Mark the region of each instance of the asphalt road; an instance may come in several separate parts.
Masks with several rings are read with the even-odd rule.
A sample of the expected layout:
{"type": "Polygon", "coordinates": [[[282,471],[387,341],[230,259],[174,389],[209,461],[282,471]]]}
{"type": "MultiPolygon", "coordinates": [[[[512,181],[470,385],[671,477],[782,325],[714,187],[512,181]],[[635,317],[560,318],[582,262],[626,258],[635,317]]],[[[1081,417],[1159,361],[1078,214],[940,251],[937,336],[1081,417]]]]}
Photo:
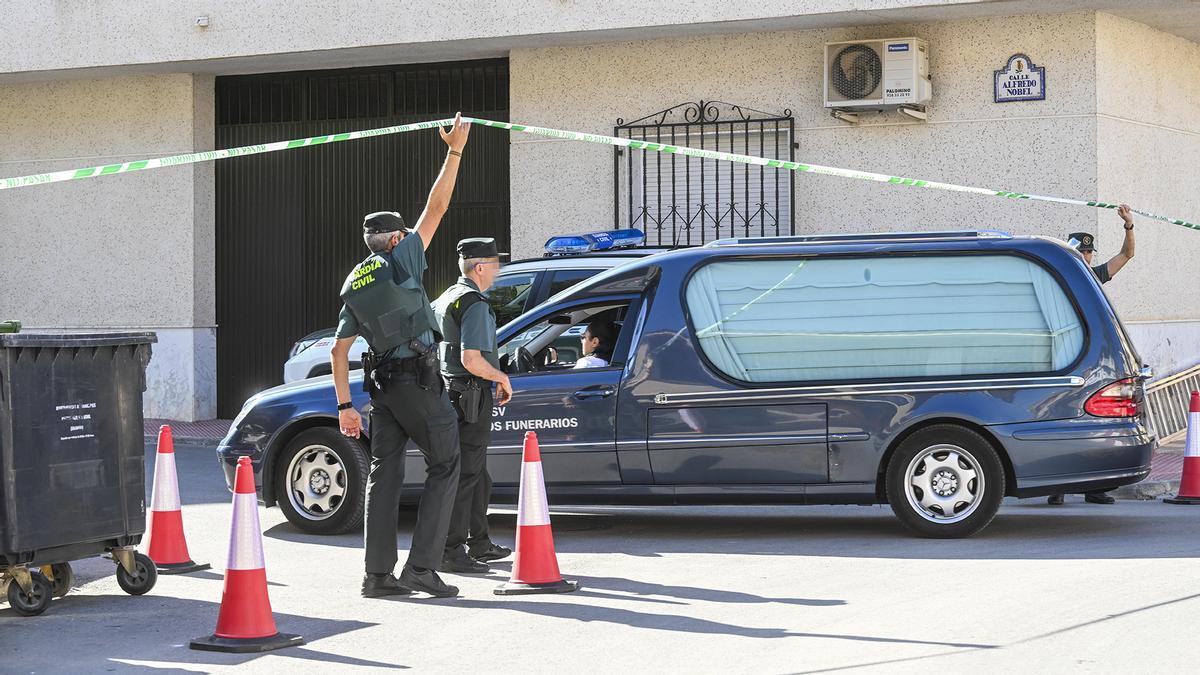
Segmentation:
{"type": "MultiPolygon", "coordinates": [[[[214,565],[214,571],[161,578],[149,596],[129,597],[116,586],[113,563],[99,559],[76,562],[77,588],[37,618],[24,618],[0,603],[0,669],[4,672],[276,672],[299,669],[488,672],[655,670],[669,672],[919,672],[944,671],[1139,672],[1185,670],[1195,648],[1191,632],[1200,620],[1200,509],[1152,502],[1120,502],[1114,506],[1085,505],[1077,496],[1062,507],[1047,507],[1042,500],[1009,501],[986,531],[969,540],[921,540],[907,535],[886,507],[571,508],[552,512],[561,569],[584,588],[570,595],[495,597],[491,590],[507,577],[508,563],[500,563],[490,577],[446,576],[464,590],[460,599],[363,600],[357,595],[363,567],[360,536],[316,537],[300,534],[274,509],[261,509],[271,600],[280,630],[304,635],[308,645],[260,656],[189,651],[187,641],[211,633],[216,623],[229,533],[230,501],[211,449],[179,447],[177,451],[186,530],[193,559],[214,565]]],[[[511,545],[515,512],[497,508],[492,515],[495,538],[511,545]]],[[[412,516],[402,516],[401,543],[406,546],[412,516]]]]}

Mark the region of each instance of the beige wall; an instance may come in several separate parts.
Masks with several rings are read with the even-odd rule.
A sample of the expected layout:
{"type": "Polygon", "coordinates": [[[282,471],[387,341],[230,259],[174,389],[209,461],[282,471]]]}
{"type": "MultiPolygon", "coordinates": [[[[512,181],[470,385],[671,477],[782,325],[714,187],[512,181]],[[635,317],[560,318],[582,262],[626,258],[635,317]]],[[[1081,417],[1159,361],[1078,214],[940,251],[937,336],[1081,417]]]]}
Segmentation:
{"type": "MultiPolygon", "coordinates": [[[[1100,13],[1097,26],[1098,194],[1103,201],[1124,200],[1153,212],[1188,218],[1200,214],[1200,103],[1200,45],[1115,17],[1100,13]]],[[[1137,230],[1137,256],[1113,286],[1112,293],[1130,319],[1200,319],[1200,292],[1183,292],[1200,269],[1200,234],[1174,225],[1144,220],[1137,230]]],[[[1112,255],[1119,251],[1123,234],[1116,214],[1101,212],[1098,242],[1102,252],[1112,255]]]]}
{"type": "MultiPolygon", "coordinates": [[[[0,287],[5,288],[0,314],[19,315],[30,325],[68,327],[172,326],[212,325],[214,320],[212,254],[212,168],[210,163],[6,191],[0,202],[0,227],[6,243],[0,250],[0,287]],[[43,260],[42,274],[30,274],[29,259],[43,260]]],[[[212,142],[212,79],[173,75],[0,86],[0,128],[5,129],[5,142],[0,145],[0,173],[11,176],[102,164],[208,149],[212,142]]]]}
{"type": "MultiPolygon", "coordinates": [[[[148,413],[184,417],[211,415],[214,321],[213,166],[203,164],[4,191],[0,203],[0,316],[21,319],[29,329],[146,329],[160,331],[160,345],[152,362],[148,413]]],[[[5,129],[5,142],[0,145],[0,174],[10,176],[112,163],[212,148],[213,136],[213,80],[206,76],[164,75],[0,86],[0,128],[5,129]]]]}
{"type": "MultiPolygon", "coordinates": [[[[333,67],[332,60],[390,58],[463,58],[478,50],[500,55],[516,40],[530,46],[547,40],[576,42],[613,39],[610,35],[664,35],[674,32],[729,32],[731,23],[746,22],[745,30],[761,30],[772,21],[793,21],[811,25],[843,25],[894,21],[900,12],[964,13],[997,12],[995,0],[761,0],[751,3],[722,0],[690,0],[664,12],[664,5],[636,0],[610,0],[604,3],[574,0],[423,0],[419,2],[364,0],[246,2],[242,0],[208,0],[202,3],[122,0],[54,1],[0,0],[0,43],[6,46],[0,61],[0,74],[70,69],[219,60],[325,51],[326,64],[312,63],[305,67],[333,67]],[[196,28],[193,20],[202,14],[210,18],[209,28],[196,28]],[[438,45],[455,44],[456,54],[438,50],[438,45]],[[369,50],[376,54],[355,54],[354,50],[369,50]]],[[[1026,11],[1036,0],[1009,0],[1014,12],[1026,11]]],[[[1116,0],[1068,0],[1071,6],[1111,4],[1116,0]]]]}
{"type": "MultiPolygon", "coordinates": [[[[1097,15],[1097,120],[1098,194],[1103,201],[1123,200],[1152,212],[1173,215],[1195,221],[1200,208],[1200,95],[1200,45],[1112,15],[1097,15]]],[[[1200,232],[1141,218],[1135,230],[1137,237],[1137,256],[1106,289],[1132,330],[1143,357],[1165,374],[1200,362],[1200,297],[1197,280],[1200,275],[1200,232]]],[[[1124,233],[1115,213],[1097,213],[1099,254],[1105,259],[1119,251],[1124,233]]]]}
{"type": "MultiPolygon", "coordinates": [[[[634,119],[689,100],[716,99],[774,112],[791,109],[796,120],[797,160],[950,182],[1083,197],[1096,192],[1094,92],[1095,42],[1092,14],[986,19],[946,23],[774,33],[518,51],[511,54],[512,120],[610,134],[616,118],[634,119]],[[897,114],[867,119],[858,127],[832,120],[822,105],[822,44],[828,41],[912,35],[929,40],[935,96],[928,123],[909,122],[897,114]],[[1044,102],[993,104],[991,75],[1014,51],[1025,51],[1038,63],[1049,63],[1051,94],[1044,102]]],[[[1059,236],[1094,225],[1094,214],[1084,209],[919,190],[800,174],[796,179],[797,231],[980,227],[1059,236]]],[[[546,235],[609,225],[612,217],[612,149],[513,135],[511,153],[514,249],[521,255],[535,254],[546,235]]]]}

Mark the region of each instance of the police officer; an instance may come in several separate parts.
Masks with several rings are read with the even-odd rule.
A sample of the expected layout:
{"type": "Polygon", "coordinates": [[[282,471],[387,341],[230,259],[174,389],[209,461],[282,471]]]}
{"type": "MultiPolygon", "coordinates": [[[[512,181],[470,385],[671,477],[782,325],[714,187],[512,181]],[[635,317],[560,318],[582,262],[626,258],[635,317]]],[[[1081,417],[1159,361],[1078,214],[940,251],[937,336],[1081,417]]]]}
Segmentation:
{"type": "Polygon", "coordinates": [[[439,128],[439,134],[450,149],[415,228],[409,231],[398,213],[377,211],[364,217],[363,236],[371,254],[349,274],[340,292],[343,303],[331,358],[341,433],[356,438],[361,434],[361,419],[350,399],[348,353],[356,335],[364,335],[371,350],[364,357],[364,384],[371,393],[370,434],[372,460],[366,488],[365,528],[366,572],[362,587],[363,597],[402,596],[418,590],[441,598],[458,595],[458,589],[443,582],[435,572],[441,561],[459,475],[459,454],[456,418],[438,371],[436,352],[436,321],[422,285],[426,251],[449,205],[470,127],[456,114],[451,131],[439,128]],[[397,532],[400,489],[403,481],[406,443],[411,437],[425,457],[427,473],[407,562],[398,580],[393,574],[397,558],[397,532]]]}
{"type": "MultiPolygon", "coordinates": [[[[1125,232],[1121,250],[1115,256],[1105,263],[1092,266],[1095,251],[1093,234],[1083,232],[1069,234],[1070,240],[1077,242],[1076,247],[1101,284],[1108,283],[1135,255],[1134,220],[1128,205],[1121,204],[1118,209],[1118,215],[1122,218],[1125,232]]],[[[1115,504],[1115,499],[1102,490],[1085,493],[1085,502],[1100,504],[1115,504]]],[[[1047,503],[1051,505],[1060,505],[1064,503],[1064,496],[1059,494],[1048,496],[1047,503]]]]}
{"type": "Polygon", "coordinates": [[[487,449],[490,442],[493,407],[492,383],[497,387],[497,405],[505,405],[513,394],[508,376],[499,369],[496,340],[496,317],[485,295],[497,276],[500,262],[495,240],[490,238],[461,239],[457,247],[462,276],[434,302],[433,307],[443,335],[441,346],[441,366],[458,418],[461,472],[441,569],[448,572],[485,573],[490,569],[486,563],[508,557],[512,550],[491,542],[487,514],[492,484],[486,465],[487,449]]]}

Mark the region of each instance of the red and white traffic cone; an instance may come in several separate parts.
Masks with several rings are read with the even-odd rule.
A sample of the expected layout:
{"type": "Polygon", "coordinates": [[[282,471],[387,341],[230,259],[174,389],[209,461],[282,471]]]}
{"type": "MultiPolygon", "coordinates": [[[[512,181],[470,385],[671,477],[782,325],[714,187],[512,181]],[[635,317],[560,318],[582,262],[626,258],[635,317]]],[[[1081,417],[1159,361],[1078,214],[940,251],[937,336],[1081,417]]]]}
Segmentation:
{"type": "Polygon", "coordinates": [[[1164,498],[1165,503],[1195,505],[1200,504],[1200,391],[1191,392],[1183,466],[1180,484],[1176,496],[1172,498],[1164,498]]]}
{"type": "Polygon", "coordinates": [[[229,554],[222,599],[215,632],[210,636],[192,640],[189,645],[192,649],[239,653],[262,652],[304,644],[302,636],[278,633],[269,601],[257,500],[252,464],[248,456],[239,458],[236,472],[229,554]]]}
{"type": "Polygon", "coordinates": [[[161,425],[159,432],[151,500],[148,519],[147,554],[154,562],[159,574],[179,574],[209,569],[212,565],[196,563],[192,560],[188,551],[184,532],[171,428],[167,425],[161,425]]]}
{"type": "Polygon", "coordinates": [[[578,582],[564,580],[558,568],[546,495],[542,467],[536,433],[527,431],[524,439],[523,458],[518,507],[516,542],[516,551],[510,581],[493,590],[496,595],[509,595],[547,593],[563,593],[578,590],[578,582]]]}

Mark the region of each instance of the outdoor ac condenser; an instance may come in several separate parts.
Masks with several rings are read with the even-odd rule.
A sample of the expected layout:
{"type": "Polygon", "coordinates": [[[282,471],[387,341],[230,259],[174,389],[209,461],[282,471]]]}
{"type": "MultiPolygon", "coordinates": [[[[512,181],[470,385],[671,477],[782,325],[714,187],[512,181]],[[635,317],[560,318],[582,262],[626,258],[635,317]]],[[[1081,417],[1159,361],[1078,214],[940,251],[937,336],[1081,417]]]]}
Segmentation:
{"type": "Polygon", "coordinates": [[[928,42],[917,38],[899,38],[880,40],[865,40],[825,44],[824,67],[824,89],[825,107],[841,109],[887,109],[894,106],[919,106],[928,103],[931,97],[928,42]]]}

